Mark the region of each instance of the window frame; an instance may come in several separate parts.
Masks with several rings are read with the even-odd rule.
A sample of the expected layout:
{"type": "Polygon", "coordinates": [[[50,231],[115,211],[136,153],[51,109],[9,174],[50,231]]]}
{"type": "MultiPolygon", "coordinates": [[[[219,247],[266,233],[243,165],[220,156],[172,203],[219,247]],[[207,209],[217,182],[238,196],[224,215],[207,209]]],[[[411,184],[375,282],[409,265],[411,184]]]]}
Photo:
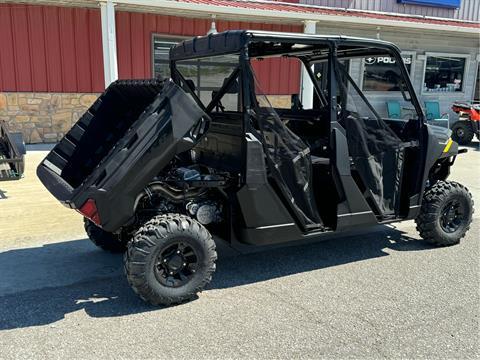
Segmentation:
{"type": "MultiPolygon", "coordinates": [[[[178,43],[187,39],[189,39],[189,37],[183,36],[179,36],[167,34],[157,33],[152,33],[151,36],[151,51],[150,49],[151,57],[151,70],[152,78],[155,78],[155,55],[154,51],[155,37],[160,37],[163,41],[163,39],[167,41],[175,41],[178,43]]],[[[168,59],[167,61],[167,65],[170,72],[170,63],[168,59]]]]}
{"type": "MultiPolygon", "coordinates": [[[[360,71],[359,88],[364,92],[374,96],[379,94],[386,95],[390,95],[397,96],[402,91],[390,91],[368,90],[364,90],[365,67],[365,59],[362,59],[361,62],[360,71]]],[[[416,51],[408,50],[404,50],[406,51],[401,51],[400,55],[403,57],[404,55],[411,56],[412,61],[409,73],[410,80],[413,84],[413,78],[415,74],[416,51]]]]}
{"type": "Polygon", "coordinates": [[[422,80],[420,85],[421,89],[421,96],[439,96],[441,97],[450,96],[466,95],[466,83],[467,75],[469,70],[471,59],[470,54],[442,53],[444,52],[425,52],[422,58],[424,63],[423,66],[423,71],[422,80]],[[427,92],[424,87],[425,81],[426,69],[428,57],[440,57],[461,58],[465,59],[465,65],[462,80],[462,91],[456,92],[427,92]]]}
{"type": "Polygon", "coordinates": [[[474,84],[473,89],[473,93],[472,97],[474,101],[480,102],[480,83],[479,79],[480,75],[480,53],[478,56],[478,59],[474,65],[476,69],[475,68],[474,84]],[[479,97],[476,99],[475,100],[475,96],[477,92],[479,93],[479,97]]]}

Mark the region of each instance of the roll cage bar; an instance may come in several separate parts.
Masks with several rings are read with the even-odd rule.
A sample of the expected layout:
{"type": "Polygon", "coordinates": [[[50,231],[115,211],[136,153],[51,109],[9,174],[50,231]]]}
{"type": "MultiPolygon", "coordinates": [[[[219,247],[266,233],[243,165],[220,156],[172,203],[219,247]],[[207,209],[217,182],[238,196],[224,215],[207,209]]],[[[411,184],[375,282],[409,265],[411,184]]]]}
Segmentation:
{"type": "MultiPolygon", "coordinates": [[[[208,113],[212,111],[221,99],[229,90],[236,79],[240,78],[240,96],[244,113],[248,113],[250,109],[250,96],[245,96],[255,90],[251,83],[249,62],[251,58],[264,58],[278,56],[298,58],[305,66],[323,106],[329,106],[330,122],[336,122],[337,100],[337,81],[340,72],[345,74],[340,65],[339,60],[367,56],[383,55],[387,53],[396,59],[407,89],[401,89],[402,94],[409,93],[411,102],[414,107],[419,118],[418,127],[426,120],[424,114],[409,78],[408,72],[402,60],[399,49],[393,44],[385,41],[352,37],[311,35],[303,34],[243,30],[234,30],[186,40],[176,45],[170,51],[170,64],[172,79],[191,95],[202,109],[208,113]],[[187,81],[176,67],[177,61],[203,58],[236,53],[239,57],[239,63],[207,106],[204,106],[187,81]],[[321,61],[328,61],[328,98],[318,84],[311,69],[312,63],[321,61]]],[[[356,85],[347,72],[347,78],[355,87],[356,85]]],[[[363,95],[362,91],[357,88],[357,92],[363,95]]]]}

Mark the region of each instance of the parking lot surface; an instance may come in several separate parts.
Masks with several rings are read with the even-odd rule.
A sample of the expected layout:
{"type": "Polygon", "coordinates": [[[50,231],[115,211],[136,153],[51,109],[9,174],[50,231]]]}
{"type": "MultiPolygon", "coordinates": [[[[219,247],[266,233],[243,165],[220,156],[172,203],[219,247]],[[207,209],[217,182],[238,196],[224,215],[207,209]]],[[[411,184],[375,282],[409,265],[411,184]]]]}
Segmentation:
{"type": "Polygon", "coordinates": [[[210,287],[195,300],[175,307],[157,308],[144,304],[130,289],[122,273],[122,256],[105,253],[94,247],[85,236],[80,215],[61,206],[41,185],[35,175],[35,167],[47,152],[37,150],[28,152],[25,179],[0,185],[0,358],[219,358],[447,358],[470,359],[479,358],[480,250],[480,153],[477,142],[458,158],[450,178],[469,187],[478,206],[471,229],[459,246],[437,248],[420,241],[412,221],[389,226],[379,226],[314,244],[269,250],[243,256],[221,249],[216,273],[210,287]]]}

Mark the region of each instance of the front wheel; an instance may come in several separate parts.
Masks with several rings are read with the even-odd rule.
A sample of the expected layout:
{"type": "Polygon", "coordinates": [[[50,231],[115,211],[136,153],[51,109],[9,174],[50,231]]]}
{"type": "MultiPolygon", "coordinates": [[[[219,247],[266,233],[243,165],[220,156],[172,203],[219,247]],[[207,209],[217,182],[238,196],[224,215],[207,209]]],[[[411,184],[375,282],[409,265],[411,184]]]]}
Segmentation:
{"type": "Polygon", "coordinates": [[[416,219],[417,229],[424,240],[430,243],[441,246],[447,246],[457,244],[464,237],[470,226],[474,209],[472,196],[466,187],[458,183],[450,181],[439,181],[430,188],[424,193],[420,214],[416,219]]]}
{"type": "Polygon", "coordinates": [[[129,242],[127,251],[124,256],[124,265],[128,281],[134,291],[145,301],[154,305],[170,305],[180,303],[192,299],[210,282],[215,269],[215,263],[217,256],[215,244],[210,234],[205,227],[190,217],[178,214],[168,214],[154,217],[143,225],[135,234],[133,240],[129,242]]]}
{"type": "Polygon", "coordinates": [[[474,136],[474,132],[471,125],[469,121],[461,120],[462,121],[458,121],[451,127],[452,133],[452,139],[460,145],[468,145],[472,140],[474,136]]]}

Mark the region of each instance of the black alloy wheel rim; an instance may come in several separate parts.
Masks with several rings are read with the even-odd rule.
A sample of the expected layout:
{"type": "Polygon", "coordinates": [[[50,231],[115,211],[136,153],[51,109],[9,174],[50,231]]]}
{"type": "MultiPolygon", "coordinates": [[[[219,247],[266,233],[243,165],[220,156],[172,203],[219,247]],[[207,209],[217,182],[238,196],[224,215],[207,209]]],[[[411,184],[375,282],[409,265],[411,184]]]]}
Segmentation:
{"type": "Polygon", "coordinates": [[[440,218],[440,224],[443,230],[448,233],[453,233],[457,231],[464,222],[465,215],[465,211],[464,207],[460,201],[455,199],[456,200],[451,200],[443,207],[440,218]]]}
{"type": "Polygon", "coordinates": [[[176,288],[184,285],[190,281],[196,272],[198,263],[198,257],[193,247],[181,241],[178,241],[165,247],[165,249],[161,250],[155,261],[154,270],[156,279],[164,286],[176,288]]]}

